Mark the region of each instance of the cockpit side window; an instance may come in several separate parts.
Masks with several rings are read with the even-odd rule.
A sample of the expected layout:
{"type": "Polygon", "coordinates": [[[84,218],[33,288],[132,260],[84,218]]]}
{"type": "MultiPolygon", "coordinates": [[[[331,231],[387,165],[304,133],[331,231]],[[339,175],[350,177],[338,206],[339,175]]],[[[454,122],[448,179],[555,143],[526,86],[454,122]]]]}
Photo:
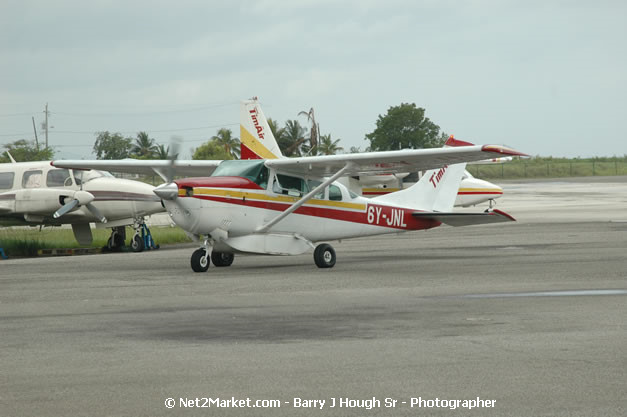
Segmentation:
{"type": "Polygon", "coordinates": [[[15,174],[14,172],[4,172],[0,173],[0,190],[5,190],[13,188],[13,186],[15,174]]]}
{"type": "Polygon", "coordinates": [[[49,187],[69,187],[73,185],[72,179],[70,176],[69,170],[65,169],[52,169],[47,172],[46,185],[49,187]]]}
{"type": "Polygon", "coordinates": [[[274,181],[273,188],[273,192],[279,194],[283,194],[293,196],[302,196],[308,192],[307,184],[304,179],[281,174],[276,174],[274,181]]]}
{"type": "Polygon", "coordinates": [[[24,172],[22,179],[22,188],[40,188],[43,183],[43,174],[42,170],[33,170],[24,172]]]}

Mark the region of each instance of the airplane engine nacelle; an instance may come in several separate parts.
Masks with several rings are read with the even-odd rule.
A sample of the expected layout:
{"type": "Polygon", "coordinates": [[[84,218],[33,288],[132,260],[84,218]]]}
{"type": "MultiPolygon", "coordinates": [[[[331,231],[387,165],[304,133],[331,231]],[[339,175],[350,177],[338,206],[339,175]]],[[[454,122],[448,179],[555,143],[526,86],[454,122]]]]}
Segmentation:
{"type": "Polygon", "coordinates": [[[15,211],[27,214],[35,214],[50,215],[61,207],[65,198],[71,198],[74,193],[72,190],[54,189],[22,189],[15,192],[15,211]]]}

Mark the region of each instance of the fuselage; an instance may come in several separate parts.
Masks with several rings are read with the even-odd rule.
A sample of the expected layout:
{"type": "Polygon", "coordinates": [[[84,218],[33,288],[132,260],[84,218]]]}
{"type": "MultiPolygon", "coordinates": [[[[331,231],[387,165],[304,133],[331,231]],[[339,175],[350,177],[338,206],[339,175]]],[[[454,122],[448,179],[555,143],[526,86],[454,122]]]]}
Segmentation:
{"type": "Polygon", "coordinates": [[[0,164],[0,225],[15,225],[85,223],[100,221],[88,210],[82,206],[56,219],[52,216],[75,191],[81,190],[89,192],[95,197],[93,203],[108,220],[112,221],[144,216],[164,211],[160,201],[153,193],[153,186],[141,182],[116,178],[105,172],[99,171],[76,171],[51,167],[50,162],[30,162],[26,163],[0,164]]]}
{"type": "MultiPolygon", "coordinates": [[[[278,174],[271,171],[266,179],[257,182],[249,178],[236,176],[217,176],[177,180],[178,196],[172,200],[163,201],[174,222],[188,232],[198,235],[211,235],[217,230],[225,232],[231,237],[250,235],[297,202],[305,194],[321,183],[320,179],[302,178],[278,174]]],[[[333,183],[273,227],[269,232],[281,234],[297,234],[310,241],[315,242],[431,228],[440,225],[437,221],[411,217],[416,208],[394,206],[356,195],[339,183],[333,183]]]]}

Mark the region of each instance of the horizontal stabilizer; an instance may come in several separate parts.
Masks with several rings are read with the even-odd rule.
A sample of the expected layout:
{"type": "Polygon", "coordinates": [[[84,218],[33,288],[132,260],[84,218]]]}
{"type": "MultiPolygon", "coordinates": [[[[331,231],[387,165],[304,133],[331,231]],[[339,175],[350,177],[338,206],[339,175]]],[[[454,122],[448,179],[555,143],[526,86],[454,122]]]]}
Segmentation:
{"type": "Polygon", "coordinates": [[[455,227],[482,224],[487,224],[504,222],[515,221],[513,217],[506,213],[497,209],[479,213],[451,213],[429,212],[416,212],[412,213],[412,217],[420,218],[433,219],[445,224],[455,227]]]}

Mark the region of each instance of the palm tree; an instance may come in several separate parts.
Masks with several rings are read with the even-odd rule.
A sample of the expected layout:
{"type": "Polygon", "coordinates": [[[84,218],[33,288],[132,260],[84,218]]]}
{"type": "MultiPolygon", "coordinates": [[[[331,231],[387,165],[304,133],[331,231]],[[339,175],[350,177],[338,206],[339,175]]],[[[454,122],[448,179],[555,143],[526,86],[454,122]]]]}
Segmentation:
{"type": "Polygon", "coordinates": [[[169,159],[170,157],[170,146],[165,147],[167,146],[160,144],[155,151],[154,155],[156,159],[160,159],[162,160],[169,159]]]}
{"type": "Polygon", "coordinates": [[[150,138],[146,132],[139,132],[136,139],[131,151],[133,155],[141,159],[148,159],[152,158],[157,151],[157,146],[154,139],[150,138]]]}
{"type": "Polygon", "coordinates": [[[284,133],[284,128],[280,128],[278,122],[268,117],[267,122],[274,137],[277,142],[277,144],[284,133]]]}
{"type": "Polygon", "coordinates": [[[211,137],[211,140],[216,142],[224,148],[226,152],[233,156],[234,158],[239,159],[240,155],[240,143],[238,138],[234,138],[231,130],[224,128],[220,128],[215,136],[211,137]]]}
{"type": "Polygon", "coordinates": [[[285,156],[301,156],[301,146],[305,141],[305,130],[299,123],[297,120],[289,120],[285,123],[285,127],[283,130],[283,135],[277,139],[280,148],[285,156]]]}
{"type": "Polygon", "coordinates": [[[315,120],[314,109],[310,108],[309,112],[302,111],[298,113],[299,116],[303,115],[307,117],[308,121],[311,123],[311,127],[309,139],[310,145],[310,154],[314,155],[318,154],[317,145],[318,147],[319,131],[319,124],[315,120]]]}
{"type": "Polygon", "coordinates": [[[332,140],[330,133],[326,135],[322,135],[318,147],[319,154],[326,155],[334,155],[338,152],[343,150],[344,148],[338,145],[341,139],[332,140]]]}

